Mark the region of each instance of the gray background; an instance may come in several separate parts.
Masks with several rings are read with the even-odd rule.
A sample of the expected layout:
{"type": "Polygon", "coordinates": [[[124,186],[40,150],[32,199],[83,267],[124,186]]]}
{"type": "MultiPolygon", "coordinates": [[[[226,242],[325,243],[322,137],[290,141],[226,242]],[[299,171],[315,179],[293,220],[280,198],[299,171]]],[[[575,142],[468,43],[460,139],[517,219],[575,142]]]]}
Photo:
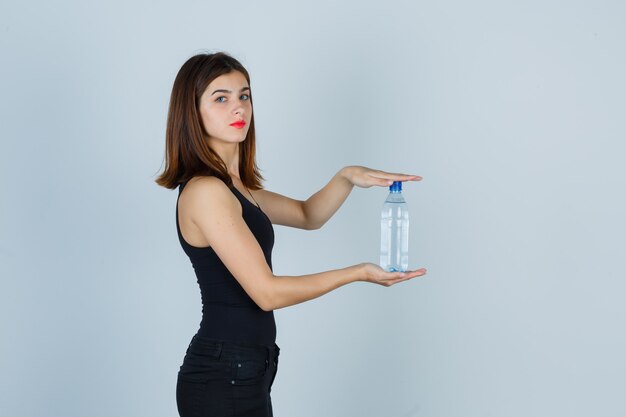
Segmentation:
{"type": "MultiPolygon", "coordinates": [[[[252,75],[258,140],[258,161],[270,190],[303,200],[322,187],[342,166],[356,165],[421,175],[425,180],[404,186],[411,213],[410,265],[429,268],[428,276],[389,288],[363,283],[349,285],[318,299],[276,311],[281,360],[273,394],[276,416],[625,416],[626,286],[620,260],[625,257],[625,185],[626,7],[619,1],[579,1],[295,2],[11,2],[3,0],[0,7],[0,108],[1,132],[0,173],[4,179],[0,210],[0,414],[4,416],[175,416],[175,374],[200,320],[200,296],[192,269],[176,238],[174,211],[176,194],[153,183],[163,161],[166,112],[174,77],[185,60],[198,51],[227,51],[242,61],[252,75]]],[[[338,213],[318,232],[276,227],[275,274],[302,275],[378,259],[379,212],[387,190],[356,188],[338,213]]]]}

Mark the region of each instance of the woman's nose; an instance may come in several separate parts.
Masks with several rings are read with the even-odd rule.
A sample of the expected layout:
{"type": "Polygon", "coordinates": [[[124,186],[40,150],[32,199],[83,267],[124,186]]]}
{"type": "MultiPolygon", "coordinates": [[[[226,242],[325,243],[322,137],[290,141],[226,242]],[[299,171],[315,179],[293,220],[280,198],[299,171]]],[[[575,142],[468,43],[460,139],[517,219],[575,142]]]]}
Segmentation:
{"type": "Polygon", "coordinates": [[[234,114],[239,114],[240,116],[244,115],[245,111],[245,102],[244,102],[241,100],[237,100],[234,105],[234,109],[233,110],[234,114]]]}

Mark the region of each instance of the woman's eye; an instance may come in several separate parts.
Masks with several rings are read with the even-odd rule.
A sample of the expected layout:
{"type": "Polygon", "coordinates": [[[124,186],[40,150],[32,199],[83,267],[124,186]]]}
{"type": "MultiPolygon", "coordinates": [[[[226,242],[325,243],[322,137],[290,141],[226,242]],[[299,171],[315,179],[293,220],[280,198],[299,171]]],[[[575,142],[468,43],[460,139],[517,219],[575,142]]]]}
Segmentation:
{"type": "MultiPolygon", "coordinates": [[[[220,96],[214,101],[217,102],[223,102],[225,101],[220,99],[226,99],[226,97],[224,96],[220,96]]],[[[243,99],[244,100],[249,100],[250,98],[250,96],[246,94],[244,94],[239,97],[243,99]]]]}

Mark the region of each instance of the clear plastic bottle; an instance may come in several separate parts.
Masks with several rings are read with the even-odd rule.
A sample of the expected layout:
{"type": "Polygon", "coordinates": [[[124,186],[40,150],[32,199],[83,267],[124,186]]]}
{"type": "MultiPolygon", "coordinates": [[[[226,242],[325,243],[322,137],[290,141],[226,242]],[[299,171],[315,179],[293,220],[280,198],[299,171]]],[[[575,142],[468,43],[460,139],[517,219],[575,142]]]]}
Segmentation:
{"type": "Polygon", "coordinates": [[[408,268],[408,248],[409,226],[409,216],[408,207],[402,195],[402,182],[396,180],[389,188],[390,192],[382,207],[381,215],[380,267],[387,271],[406,271],[408,268]]]}

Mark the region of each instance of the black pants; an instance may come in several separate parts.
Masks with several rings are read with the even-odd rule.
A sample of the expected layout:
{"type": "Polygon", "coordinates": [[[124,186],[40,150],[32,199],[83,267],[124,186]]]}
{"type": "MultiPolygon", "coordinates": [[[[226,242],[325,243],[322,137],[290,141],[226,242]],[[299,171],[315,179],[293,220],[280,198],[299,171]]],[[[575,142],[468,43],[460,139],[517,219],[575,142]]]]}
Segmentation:
{"type": "Polygon", "coordinates": [[[277,371],[280,348],[276,344],[268,346],[210,339],[195,335],[191,340],[178,374],[176,393],[178,412],[181,417],[273,417],[270,393],[277,371]]]}

